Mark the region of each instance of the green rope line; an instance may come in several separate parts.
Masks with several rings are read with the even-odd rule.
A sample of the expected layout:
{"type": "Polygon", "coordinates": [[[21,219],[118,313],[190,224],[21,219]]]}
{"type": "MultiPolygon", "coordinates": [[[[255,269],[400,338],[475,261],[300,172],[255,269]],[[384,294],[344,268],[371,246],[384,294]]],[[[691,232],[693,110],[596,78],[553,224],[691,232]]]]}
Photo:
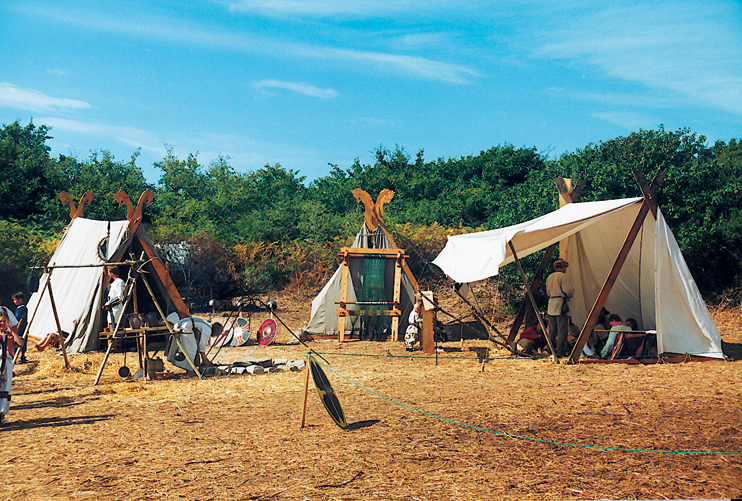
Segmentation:
{"type": "Polygon", "coordinates": [[[742,455],[742,452],[731,452],[723,451],[719,452],[709,451],[683,451],[661,450],[649,450],[579,444],[542,439],[511,434],[509,433],[496,431],[470,424],[464,423],[427,412],[408,405],[381,394],[362,385],[340,374],[326,365],[320,362],[308,354],[307,357],[313,360],[318,364],[344,380],[354,385],[363,390],[383,399],[417,413],[442,421],[480,431],[515,439],[562,446],[587,448],[588,449],[627,452],[656,453],[667,454],[702,455],[742,455]]]}
{"type": "MultiPolygon", "coordinates": [[[[328,352],[315,352],[320,355],[338,356],[361,357],[392,358],[419,359],[422,360],[428,359],[447,360],[476,360],[480,361],[499,360],[511,360],[528,361],[549,360],[549,357],[539,358],[534,358],[527,356],[484,357],[447,356],[413,355],[375,354],[344,353],[328,352]]],[[[665,357],[643,357],[647,359],[678,358],[692,356],[700,356],[691,354],[673,354],[665,357]]],[[[588,362],[591,361],[609,361],[608,359],[604,359],[593,357],[579,358],[579,360],[588,362]]],[[[616,357],[612,360],[628,360],[636,357],[626,356],[616,357]]],[[[568,358],[563,358],[559,360],[565,361],[568,358]]],[[[723,361],[723,359],[715,359],[713,360],[723,361]]]]}
{"type": "Polygon", "coordinates": [[[485,360],[531,360],[530,358],[518,357],[453,357],[418,355],[395,355],[390,353],[388,354],[369,354],[347,353],[323,352],[314,352],[321,355],[339,356],[362,357],[389,358],[419,359],[422,360],[427,359],[450,360],[476,360],[480,361],[485,360]]]}

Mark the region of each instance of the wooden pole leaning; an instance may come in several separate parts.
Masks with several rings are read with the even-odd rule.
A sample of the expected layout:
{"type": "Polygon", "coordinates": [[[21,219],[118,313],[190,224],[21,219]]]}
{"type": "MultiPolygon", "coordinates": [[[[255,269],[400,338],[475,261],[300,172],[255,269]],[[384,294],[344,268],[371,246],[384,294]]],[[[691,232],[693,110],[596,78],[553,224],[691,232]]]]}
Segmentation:
{"type": "Polygon", "coordinates": [[[305,420],[307,407],[308,395],[310,372],[311,371],[309,361],[309,356],[306,357],[307,360],[306,375],[304,392],[303,407],[300,429],[303,429],[305,426],[305,420]]]}
{"type": "Polygon", "coordinates": [[[117,321],[112,334],[103,360],[96,376],[93,386],[96,386],[99,382],[103,371],[112,350],[115,345],[115,342],[120,331],[120,327],[124,317],[126,309],[129,303],[131,296],[131,291],[134,287],[136,280],[137,279],[130,276],[127,280],[127,287],[131,286],[129,292],[126,296],[122,309],[122,313],[117,321]]]}
{"type": "Polygon", "coordinates": [[[507,241],[511,250],[516,264],[526,288],[528,297],[535,313],[543,334],[547,341],[550,350],[553,356],[553,360],[558,364],[559,362],[556,356],[556,352],[547,333],[547,329],[544,324],[543,319],[538,310],[538,308],[526,275],[522,267],[514,246],[511,241],[507,241]]]}
{"type": "MultiPolygon", "coordinates": [[[[553,179],[559,194],[559,201],[560,207],[572,203],[577,202],[580,197],[582,189],[586,183],[585,178],[579,178],[573,189],[571,186],[571,180],[560,177],[553,179]]],[[[556,248],[556,243],[548,247],[543,257],[530,288],[531,292],[537,290],[546,269],[556,248]]],[[[507,342],[512,343],[515,339],[526,314],[527,305],[529,301],[527,293],[521,303],[520,307],[510,331],[507,342]]],[[[534,308],[534,313],[538,312],[534,308]]]]}
{"type": "Polygon", "coordinates": [[[60,347],[64,358],[65,368],[69,369],[69,362],[67,356],[66,349],[66,345],[61,326],[56,306],[52,289],[51,284],[50,276],[48,276],[47,284],[46,285],[48,289],[52,307],[52,309],[56,325],[60,343],[60,347]]]}
{"type": "Polygon", "coordinates": [[[651,183],[648,183],[641,169],[635,165],[631,170],[644,196],[640,209],[609,274],[591,310],[570,356],[570,361],[574,363],[578,360],[586,343],[596,324],[599,313],[604,305],[633,244],[649,212],[651,212],[656,220],[658,208],[656,196],[667,173],[667,168],[660,168],[656,171],[651,183]]]}
{"type": "MultiPolygon", "coordinates": [[[[142,280],[146,287],[155,305],[170,333],[173,337],[182,353],[187,354],[180,340],[180,334],[174,332],[167,321],[166,317],[155,297],[154,293],[146,278],[144,270],[140,270],[142,280]]],[[[197,375],[199,379],[202,379],[202,375],[191,359],[186,355],[186,359],[197,375]]]]}
{"type": "MultiPolygon", "coordinates": [[[[454,287],[454,291],[460,299],[470,307],[474,316],[493,331],[499,335],[503,339],[507,339],[478,309],[457,290],[454,287]]],[[[505,342],[497,340],[490,332],[489,337],[490,341],[505,348],[509,348],[505,342]]],[[[461,338],[461,343],[463,348],[463,335],[461,338]]]]}
{"type": "MultiPolygon", "coordinates": [[[[507,341],[508,343],[512,343],[515,339],[522,323],[525,318],[528,303],[530,303],[529,296],[533,296],[533,292],[537,290],[540,284],[543,274],[547,267],[556,248],[557,244],[555,243],[548,247],[543,257],[530,288],[527,291],[526,296],[522,302],[510,331],[507,341]]],[[[538,311],[534,306],[534,313],[538,314],[538,311]]]]}

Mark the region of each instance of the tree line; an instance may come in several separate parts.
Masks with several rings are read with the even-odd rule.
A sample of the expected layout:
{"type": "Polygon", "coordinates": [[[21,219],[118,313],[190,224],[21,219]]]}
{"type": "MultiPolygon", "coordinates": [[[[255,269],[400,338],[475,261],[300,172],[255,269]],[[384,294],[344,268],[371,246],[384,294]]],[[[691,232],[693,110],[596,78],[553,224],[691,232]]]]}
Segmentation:
{"type": "MultiPolygon", "coordinates": [[[[1,299],[23,287],[30,267],[47,261],[69,222],[69,208],[61,204],[56,194],[64,190],[77,202],[87,189],[96,194],[91,206],[85,208],[86,217],[105,220],[125,219],[125,213],[112,196],[122,189],[135,201],[146,188],[156,193],[153,204],[145,210],[144,226],[168,257],[169,245],[186,243],[187,252],[170,253],[169,258],[178,260],[188,287],[203,300],[290,286],[321,286],[337,266],[337,252],[340,246],[349,245],[363,222],[363,211],[350,192],[359,186],[375,197],[384,187],[395,191],[393,202],[386,207],[385,222],[399,244],[410,250],[412,270],[424,281],[439,279],[442,272],[429,264],[445,244],[445,235],[502,227],[540,216],[558,207],[554,178],[587,179],[580,201],[642,196],[630,168],[638,165],[648,178],[660,167],[669,169],[657,201],[704,296],[711,300],[731,291],[739,301],[742,279],[742,141],[732,139],[709,145],[705,137],[688,130],[641,130],[551,158],[530,147],[499,145],[475,155],[426,161],[423,149],[412,155],[399,146],[391,150],[379,145],[372,165],[356,160],[348,168],[330,164],[329,174],[309,182],[299,172],[274,164],[249,172],[239,172],[222,156],[203,166],[195,152],[179,159],[171,150],[155,165],[162,173],[155,185],[148,182],[137,164],[138,151],[125,161],[118,160],[105,150],[91,153],[87,159],[50,155],[50,127],[16,122],[0,127],[0,289],[1,299]]],[[[499,281],[517,287],[518,277],[505,273],[499,281]]]]}

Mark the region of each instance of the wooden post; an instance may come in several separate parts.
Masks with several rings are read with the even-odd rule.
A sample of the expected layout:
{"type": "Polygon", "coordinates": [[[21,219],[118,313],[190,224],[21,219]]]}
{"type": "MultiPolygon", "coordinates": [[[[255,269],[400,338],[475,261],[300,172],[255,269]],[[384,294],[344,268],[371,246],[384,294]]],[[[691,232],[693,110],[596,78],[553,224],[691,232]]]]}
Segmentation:
{"type": "Polygon", "coordinates": [[[347,313],[347,298],[348,290],[349,268],[349,258],[346,254],[343,258],[341,274],[341,284],[339,312],[338,327],[338,339],[341,344],[344,340],[345,330],[345,325],[347,313]]]}
{"type": "Polygon", "coordinates": [[[392,316],[392,323],[391,327],[392,329],[391,338],[397,341],[401,340],[399,331],[400,317],[402,313],[400,308],[401,296],[401,289],[402,267],[403,258],[402,255],[398,255],[395,261],[394,289],[393,294],[393,309],[401,312],[397,315],[392,316]]]}
{"type": "Polygon", "coordinates": [[[435,315],[435,304],[432,296],[432,292],[424,291],[419,292],[423,298],[422,305],[422,326],[420,343],[421,351],[427,354],[431,354],[435,353],[434,323],[435,315]]]}

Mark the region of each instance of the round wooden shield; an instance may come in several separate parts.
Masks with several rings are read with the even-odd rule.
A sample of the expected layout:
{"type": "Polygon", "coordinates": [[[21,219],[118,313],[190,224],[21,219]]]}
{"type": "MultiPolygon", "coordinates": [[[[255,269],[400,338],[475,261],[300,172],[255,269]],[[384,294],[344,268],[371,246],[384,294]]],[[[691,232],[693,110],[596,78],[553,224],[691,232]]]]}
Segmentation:
{"type": "Polygon", "coordinates": [[[251,335],[250,324],[248,319],[242,318],[241,317],[237,319],[238,330],[239,328],[242,334],[237,338],[236,343],[237,346],[243,346],[248,342],[251,335]]]}
{"type": "Polygon", "coordinates": [[[258,330],[258,336],[259,344],[264,346],[269,344],[273,342],[277,332],[277,325],[274,319],[266,319],[260,326],[258,330]]]}
{"type": "Polygon", "coordinates": [[[323,370],[315,360],[310,358],[309,363],[312,376],[319,396],[324,406],[335,423],[344,430],[347,426],[343,411],[331,385],[323,370]]]}

